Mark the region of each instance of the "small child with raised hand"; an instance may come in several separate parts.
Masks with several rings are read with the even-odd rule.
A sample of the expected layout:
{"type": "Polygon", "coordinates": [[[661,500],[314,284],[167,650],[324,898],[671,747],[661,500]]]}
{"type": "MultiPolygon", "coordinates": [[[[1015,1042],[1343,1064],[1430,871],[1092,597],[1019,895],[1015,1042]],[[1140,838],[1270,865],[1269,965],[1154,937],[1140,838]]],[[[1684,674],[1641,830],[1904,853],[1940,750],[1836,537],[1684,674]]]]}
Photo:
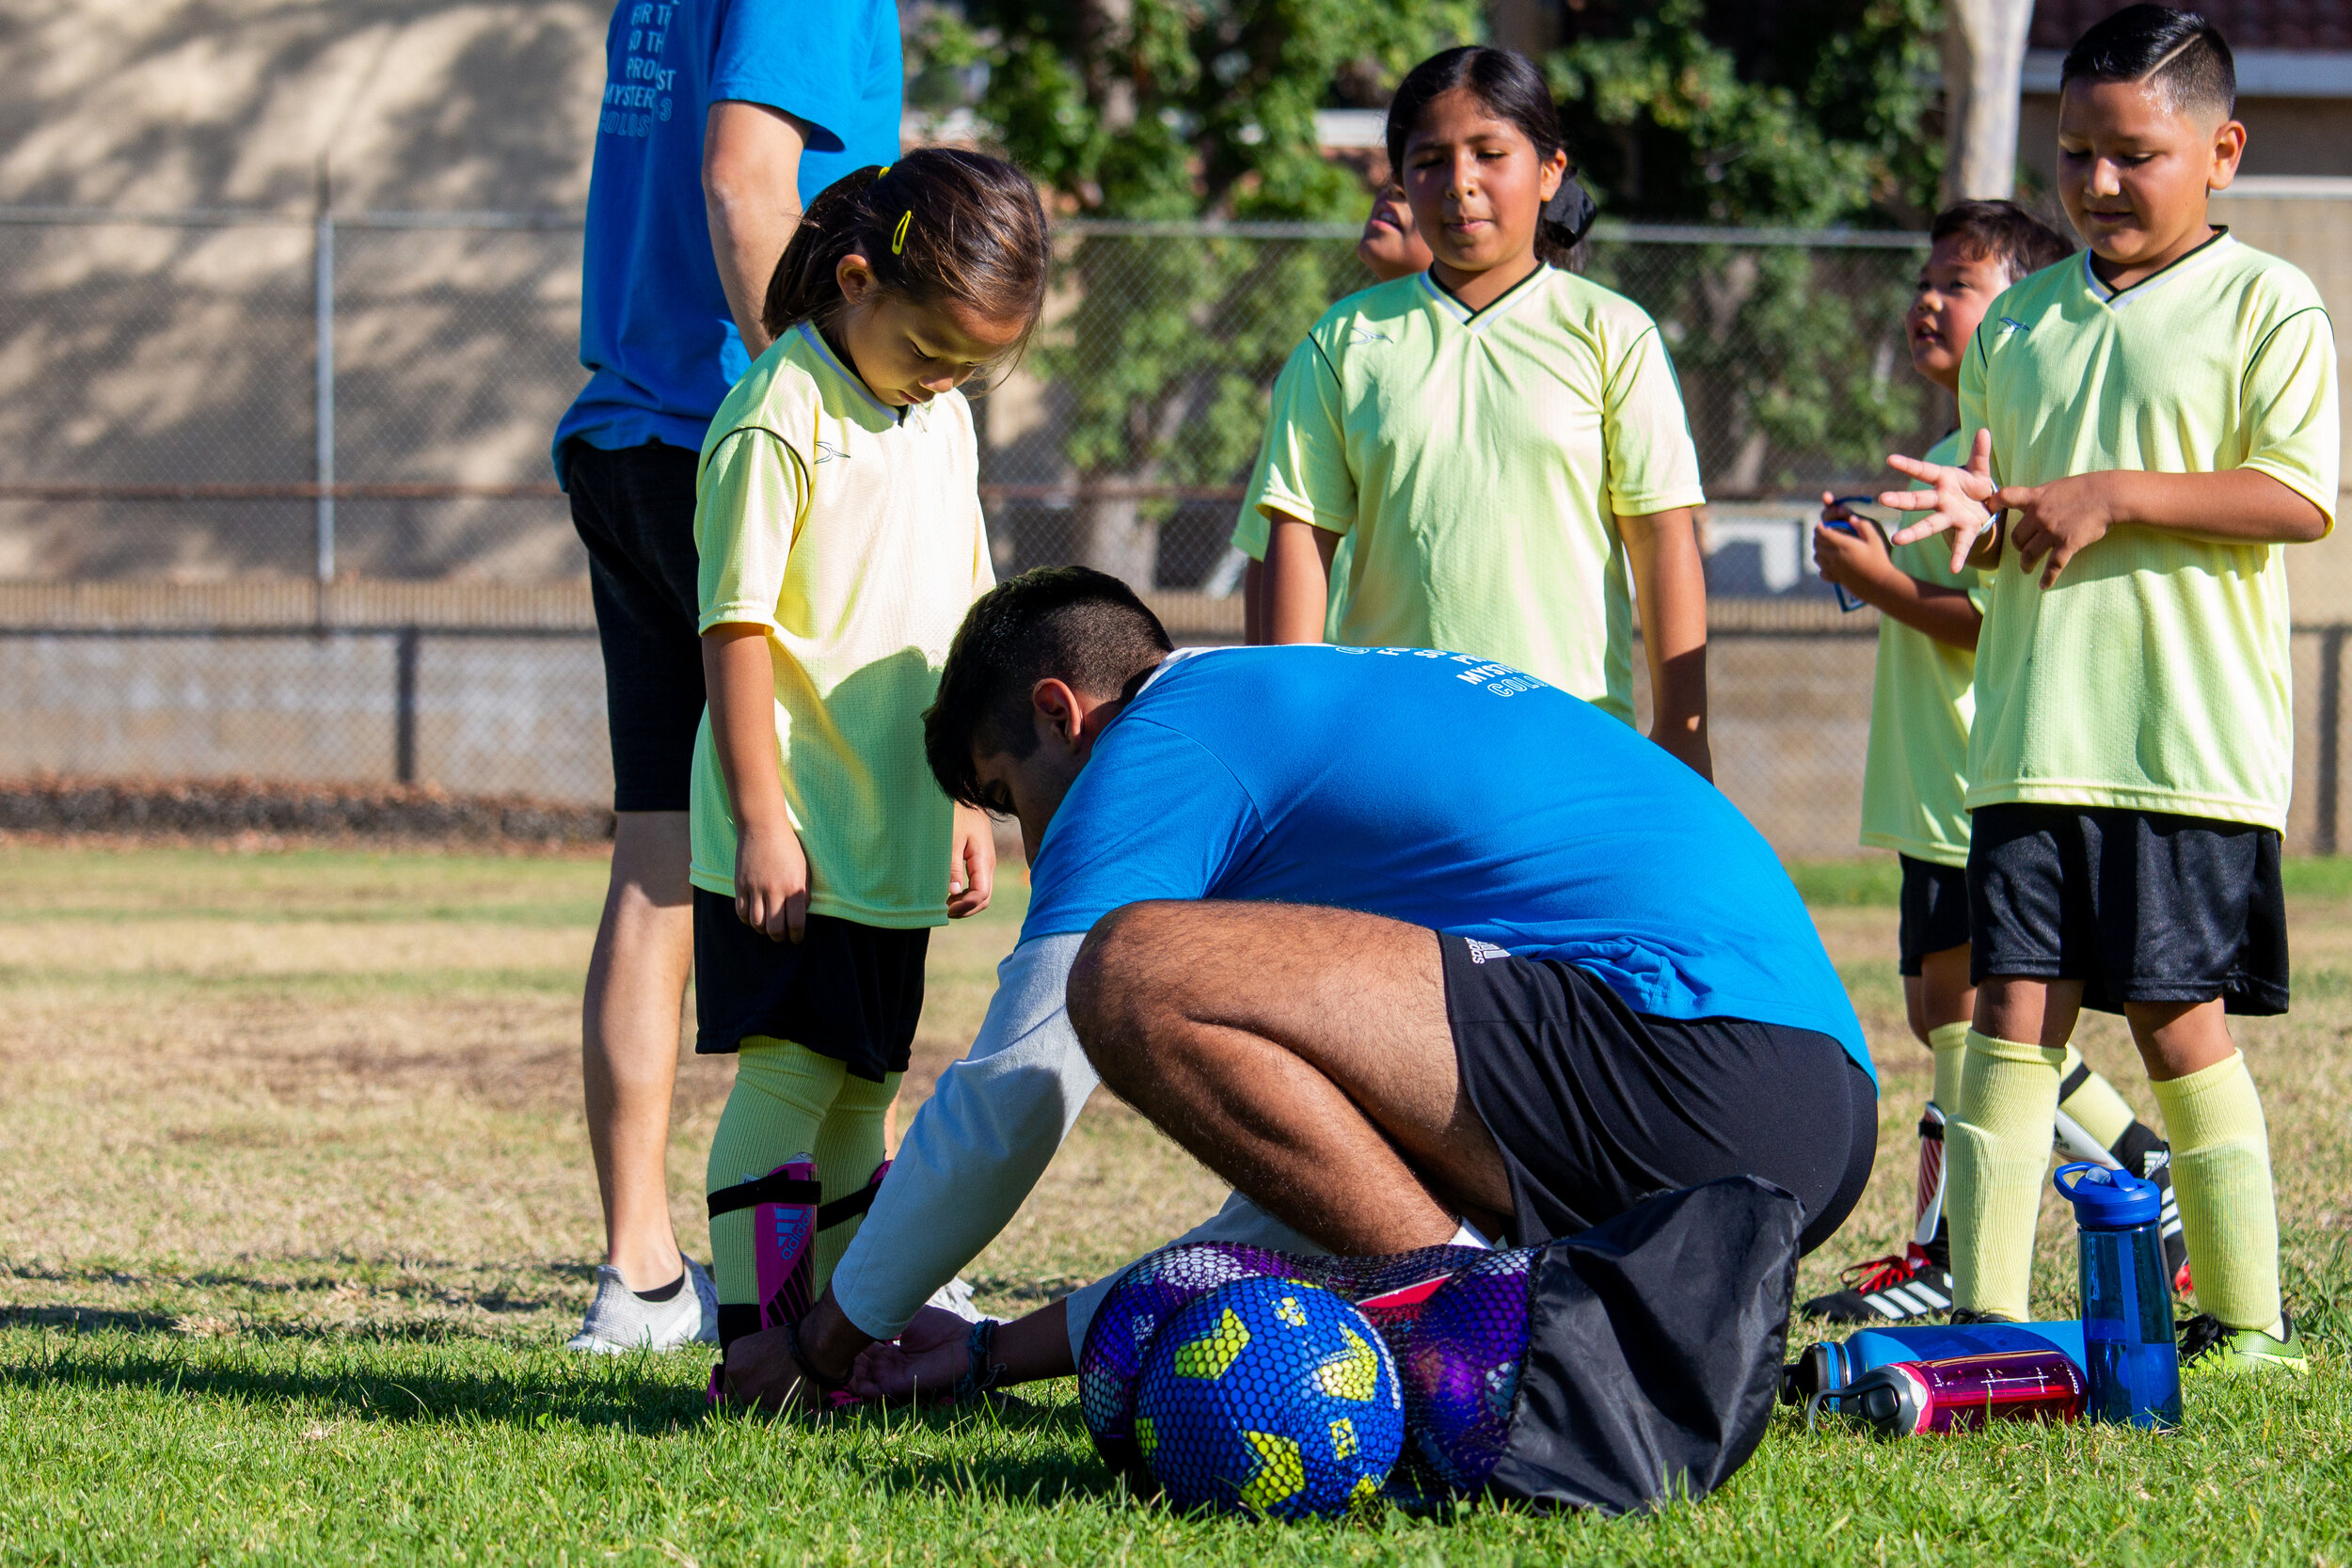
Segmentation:
{"type": "MultiPolygon", "coordinates": [[[[1844,1323],[1905,1322],[1939,1315],[1952,1305],[1947,1227],[1944,1220],[1946,1121],[1958,1106],[1966,1036],[1973,1008],[1966,879],[1969,836],[1965,771],[1982,594],[1978,570],[1950,568],[1947,546],[1932,538],[1890,549],[1875,528],[1826,496],[1813,547],[1821,575],[1881,610],[1870,734],[1866,761],[1861,843],[1899,853],[1901,878],[1899,955],[1910,1028],[1934,1057],[1934,1090],[1920,1121],[1914,1234],[1902,1253],[1852,1265],[1844,1288],[1806,1302],[1807,1313],[1844,1323]]],[[[1905,325],[1915,369],[1946,392],[1957,393],[1964,353],[1994,297],[2024,277],[2072,256],[2071,244],[2011,202],[1970,200],[1938,214],[1905,325]]],[[[2058,1139],[2078,1156],[2122,1165],[2168,1184],[2165,1144],[2070,1046],[2058,1113],[2058,1139]]],[[[1957,429],[1929,451],[1928,462],[1950,465],[1958,456],[1957,429]]],[[[2178,1215],[2167,1202],[2166,1240],[2180,1266],[2178,1215]]]]}
{"type": "MultiPolygon", "coordinates": [[[[1400,185],[1392,180],[1376,191],[1355,253],[1375,280],[1387,282],[1425,271],[1433,260],[1400,185]]],[[[1253,645],[1265,643],[1263,572],[1268,534],[1267,519],[1255,506],[1245,504],[1231,538],[1231,545],[1248,558],[1244,576],[1245,641],[1253,645]]],[[[1335,607],[1338,586],[1345,581],[1347,541],[1343,539],[1331,564],[1335,607]]],[[[1282,378],[1299,373],[1301,367],[1295,353],[1283,368],[1282,378]]],[[[1279,376],[1273,396],[1279,404],[1288,395],[1279,376]]],[[[1262,473],[1266,457],[1263,440],[1258,464],[1262,473]]]]}
{"type": "Polygon", "coordinates": [[[2326,309],[2304,275],[2208,223],[2207,196],[2233,180],[2247,135],[2233,117],[2234,66],[2220,33],[2197,14],[2143,3],[2086,31],[2062,66],[2057,184],[2068,215],[2091,246],[2080,263],[2045,269],[1996,299],[1967,351],[1959,391],[1965,466],[1895,459],[1924,488],[1882,499],[1928,516],[1896,533],[1898,545],[1947,531],[1954,569],[2005,515],[1979,646],[1969,772],[1972,974],[1979,988],[1957,1117],[1947,1130],[1955,1317],[2026,1317],[2035,1223],[2067,1043],[2082,1006],[2122,1013],[2143,1058],[2171,1146],[2174,1182],[2201,1312],[2184,1332],[2190,1369],[2301,1371],[2305,1351],[2280,1299],[2274,1188],[2261,1100],[2224,1014],[2278,1014],[2288,1006],[2288,958],[2280,859],[2294,753],[2285,544],[2316,541],[2332,528],[2340,468],[2336,358],[2326,309]]]}
{"type": "Polygon", "coordinates": [[[921,723],[956,626],[993,577],[979,498],[975,427],[960,385],[1016,353],[1039,319],[1049,264],[1046,224],[1034,185],[1009,163],[967,151],[927,148],[843,178],[811,204],[770,283],[763,321],[775,341],[723,402],[702,450],[695,526],[708,703],[694,761],[691,815],[699,1052],[737,1053],[737,1079],[715,1132],[707,1174],[723,1360],[713,1391],[755,1398],[761,1379],[741,1375],[742,1340],[789,1337],[851,1238],[884,1167],[884,1117],[906,1065],[922,1002],[928,928],[987,906],[994,869],[991,824],[941,794],[925,763],[921,723]]]}

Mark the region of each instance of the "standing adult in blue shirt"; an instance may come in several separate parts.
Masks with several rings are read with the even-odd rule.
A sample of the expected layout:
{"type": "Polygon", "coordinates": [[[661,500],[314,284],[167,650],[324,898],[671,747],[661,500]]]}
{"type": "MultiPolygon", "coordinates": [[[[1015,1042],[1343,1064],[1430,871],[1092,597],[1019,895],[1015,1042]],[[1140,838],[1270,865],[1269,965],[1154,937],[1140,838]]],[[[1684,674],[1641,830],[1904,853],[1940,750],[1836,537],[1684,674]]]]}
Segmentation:
{"type": "Polygon", "coordinates": [[[612,14],[586,224],[580,356],[592,377],[556,430],[554,463],[587,552],[606,672],[617,818],[611,880],[585,990],[582,1052],[587,1115],[606,1221],[607,1257],[576,1351],[617,1351],[715,1339],[715,1293],[705,1272],[682,1258],[669,1219],[664,1166],[682,999],[691,960],[688,811],[693,737],[705,703],[692,525],[696,462],[707,426],[729,388],[769,343],[759,318],[771,277],[808,198],[850,170],[896,159],[903,77],[897,8],[886,0],[621,0],[612,14]]]}
{"type": "Polygon", "coordinates": [[[1103,1287],[1085,1290],[993,1335],[917,1308],[1015,1212],[1099,1079],[1232,1184],[1237,1197],[1192,1237],[1367,1256],[1445,1243],[1469,1229],[1527,1244],[1589,1228],[1655,1193],[1743,1173],[1779,1183],[1803,1205],[1805,1250],[1835,1232],[1865,1187],[1876,1142],[1877,1087],[1857,1020],[1799,896],[1766,842],[1709,784],[1601,710],[1499,663],[1438,651],[1315,645],[1174,653],[1157,619],[1116,578],[1064,567],[1025,574],[977,600],[952,645],[925,736],[932,772],[953,798],[1019,817],[1033,867],[1031,907],[978,1037],[915,1118],[872,1208],[794,1346],[781,1330],[730,1346],[727,1386],[735,1398],[780,1403],[842,1384],[871,1342],[905,1337],[864,1358],[860,1391],[885,1394],[1069,1373],[1103,1287]]]}

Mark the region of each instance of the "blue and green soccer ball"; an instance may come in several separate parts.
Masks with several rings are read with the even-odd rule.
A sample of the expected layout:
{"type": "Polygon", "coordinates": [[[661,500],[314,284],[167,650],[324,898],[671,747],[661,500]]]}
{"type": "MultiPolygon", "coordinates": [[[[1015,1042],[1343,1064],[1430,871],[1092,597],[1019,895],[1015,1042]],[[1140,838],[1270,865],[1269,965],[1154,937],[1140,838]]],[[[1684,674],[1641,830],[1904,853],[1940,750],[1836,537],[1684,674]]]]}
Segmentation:
{"type": "Polygon", "coordinates": [[[1252,1278],[1225,1285],[1188,1304],[1158,1328],[1146,1354],[1136,1400],[1134,1439],[1169,1502],[1181,1510],[1207,1506],[1284,1519],[1336,1515],[1373,1500],[1398,1457],[1404,1441],[1403,1403],[1396,1368],[1378,1332],[1356,1307],[1330,1291],[1284,1278],[1252,1278]]]}

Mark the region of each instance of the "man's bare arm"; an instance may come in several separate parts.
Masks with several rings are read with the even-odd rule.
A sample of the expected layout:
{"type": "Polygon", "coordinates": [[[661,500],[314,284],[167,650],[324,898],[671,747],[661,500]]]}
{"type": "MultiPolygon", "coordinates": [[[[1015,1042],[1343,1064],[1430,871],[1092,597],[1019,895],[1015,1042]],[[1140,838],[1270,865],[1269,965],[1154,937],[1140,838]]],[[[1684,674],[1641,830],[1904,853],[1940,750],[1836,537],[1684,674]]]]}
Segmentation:
{"type": "Polygon", "coordinates": [[[750,103],[728,101],[713,104],[707,119],[703,172],[707,221],[714,259],[734,321],[751,356],[757,357],[771,341],[760,320],[773,272],[803,214],[797,169],[805,142],[805,123],[780,110],[750,103]]]}

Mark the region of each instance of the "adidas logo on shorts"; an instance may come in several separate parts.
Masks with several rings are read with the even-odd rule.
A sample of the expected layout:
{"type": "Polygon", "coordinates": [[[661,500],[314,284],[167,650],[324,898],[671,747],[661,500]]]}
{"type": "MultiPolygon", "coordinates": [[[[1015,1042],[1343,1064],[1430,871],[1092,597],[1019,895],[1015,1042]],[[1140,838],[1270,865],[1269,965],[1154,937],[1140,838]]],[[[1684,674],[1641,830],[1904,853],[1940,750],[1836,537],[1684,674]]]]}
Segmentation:
{"type": "Polygon", "coordinates": [[[1484,964],[1491,959],[1501,959],[1510,957],[1508,950],[1497,945],[1473,939],[1467,939],[1467,945],[1472,963],[1484,964]]]}

